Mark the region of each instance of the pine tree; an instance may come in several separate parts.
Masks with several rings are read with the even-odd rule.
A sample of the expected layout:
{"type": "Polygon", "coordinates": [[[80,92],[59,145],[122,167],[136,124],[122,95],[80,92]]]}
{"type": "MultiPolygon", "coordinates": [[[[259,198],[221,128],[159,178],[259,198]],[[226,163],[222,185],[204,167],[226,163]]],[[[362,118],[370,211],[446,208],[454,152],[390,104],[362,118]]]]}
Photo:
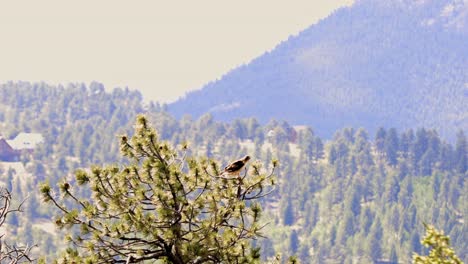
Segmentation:
{"type": "Polygon", "coordinates": [[[384,196],[386,204],[387,203],[394,203],[398,201],[398,195],[400,191],[400,184],[396,176],[391,176],[389,177],[388,178],[385,187],[385,192],[384,196]]]}
{"type": "Polygon", "coordinates": [[[146,118],[140,114],[137,119],[134,135],[130,138],[122,136],[120,140],[121,152],[131,163],[104,167],[93,166],[88,170],[77,170],[76,175],[76,186],[63,180],[59,185],[61,196],[54,194],[54,190],[47,184],[41,185],[41,192],[45,201],[55,205],[60,212],[55,222],[58,227],[67,230],[67,239],[76,247],[65,250],[60,261],[68,263],[115,263],[119,262],[134,263],[150,260],[161,260],[173,263],[214,263],[251,262],[260,258],[258,249],[250,247],[251,240],[261,235],[262,226],[259,222],[261,208],[257,200],[268,194],[273,182],[273,171],[278,163],[274,162],[272,172],[265,174],[259,163],[254,163],[237,177],[223,176],[216,161],[203,158],[185,157],[186,145],[179,152],[168,144],[159,140],[156,131],[150,127],[146,118]],[[83,187],[91,194],[82,198],[78,195],[83,187]]]}
{"type": "Polygon", "coordinates": [[[371,228],[370,233],[367,239],[367,243],[368,243],[367,249],[368,253],[374,261],[380,258],[382,254],[382,243],[383,231],[382,224],[379,218],[377,218],[371,228]]]}
{"type": "Polygon", "coordinates": [[[294,224],[295,220],[294,209],[292,204],[289,199],[283,213],[283,221],[284,225],[290,226],[294,224]]]}
{"type": "Polygon", "coordinates": [[[265,238],[261,240],[261,251],[262,259],[264,260],[272,257],[275,255],[275,251],[273,243],[270,239],[266,238],[265,238]]]}
{"type": "Polygon", "coordinates": [[[417,231],[415,230],[414,229],[411,235],[410,241],[411,251],[417,254],[420,254],[422,251],[422,249],[420,241],[420,237],[417,231]]]}
{"type": "Polygon", "coordinates": [[[289,247],[290,251],[293,255],[296,254],[299,248],[300,243],[298,235],[296,230],[293,230],[290,236],[289,243],[289,247]]]}
{"type": "Polygon", "coordinates": [[[394,264],[398,264],[398,257],[396,251],[395,245],[392,245],[390,253],[390,257],[389,258],[390,262],[394,264]]]}
{"type": "Polygon", "coordinates": [[[353,191],[346,197],[345,202],[345,210],[349,210],[352,211],[353,215],[356,217],[360,214],[361,208],[361,193],[358,188],[358,186],[353,186],[353,191]]]}
{"type": "Polygon", "coordinates": [[[425,224],[426,231],[426,235],[422,242],[426,247],[430,247],[431,249],[428,256],[422,256],[415,253],[413,257],[413,263],[418,264],[430,264],[434,263],[447,264],[462,264],[462,262],[456,255],[454,251],[450,246],[450,238],[441,231],[436,229],[432,226],[425,224]]]}
{"type": "Polygon", "coordinates": [[[335,146],[333,145],[332,145],[329,151],[328,158],[328,163],[332,165],[334,164],[337,158],[337,150],[335,146]]]}
{"type": "Polygon", "coordinates": [[[376,133],[375,139],[375,143],[376,149],[379,153],[383,153],[385,145],[386,131],[383,127],[379,127],[376,133]]]}
{"type": "Polygon", "coordinates": [[[315,160],[317,161],[323,158],[324,154],[324,148],[322,140],[318,137],[317,136],[314,140],[315,150],[315,160]]]}
{"type": "Polygon", "coordinates": [[[386,156],[387,161],[389,165],[394,166],[396,165],[398,161],[397,158],[397,154],[399,142],[398,136],[395,128],[390,128],[392,129],[389,129],[386,135],[384,143],[384,149],[386,156]]]}
{"type": "MultiPolygon", "coordinates": [[[[416,133],[416,136],[415,141],[412,146],[411,161],[411,162],[413,166],[413,170],[418,173],[419,164],[418,164],[421,159],[428,148],[428,132],[424,129],[418,129],[416,133]]],[[[431,160],[427,159],[426,161],[430,161],[431,160]]],[[[426,156],[429,158],[431,156],[426,156]]]]}
{"type": "Polygon", "coordinates": [[[467,142],[465,135],[463,131],[459,131],[457,134],[456,151],[455,149],[456,155],[456,169],[458,172],[463,174],[467,171],[468,167],[467,151],[468,147],[467,142]]]}
{"type": "Polygon", "coordinates": [[[427,176],[432,174],[433,166],[435,162],[436,156],[436,155],[435,151],[431,148],[429,148],[424,154],[421,158],[419,162],[419,174],[422,175],[427,176]]]}
{"type": "Polygon", "coordinates": [[[402,153],[403,158],[407,158],[409,154],[410,148],[412,146],[414,138],[414,135],[412,130],[405,131],[407,132],[402,133],[401,138],[399,142],[399,149],[402,153]]]}
{"type": "Polygon", "coordinates": [[[361,211],[361,214],[359,219],[360,229],[364,234],[367,234],[369,231],[371,227],[374,217],[369,207],[365,207],[365,209],[361,211]]]}

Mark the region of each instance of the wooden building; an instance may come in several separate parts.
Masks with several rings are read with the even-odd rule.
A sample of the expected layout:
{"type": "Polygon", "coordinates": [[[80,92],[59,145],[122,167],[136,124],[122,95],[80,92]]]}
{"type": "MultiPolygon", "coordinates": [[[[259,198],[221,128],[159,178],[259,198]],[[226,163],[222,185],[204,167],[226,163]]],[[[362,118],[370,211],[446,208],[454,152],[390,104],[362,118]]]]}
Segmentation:
{"type": "Polygon", "coordinates": [[[12,140],[6,140],[0,136],[0,161],[10,162],[19,161],[21,154],[26,153],[30,154],[35,148],[38,144],[43,143],[44,139],[41,134],[33,133],[20,133],[12,140]]]}
{"type": "Polygon", "coordinates": [[[20,157],[22,151],[13,149],[8,142],[4,138],[0,138],[0,161],[7,161],[9,162],[18,161],[20,157]]]}

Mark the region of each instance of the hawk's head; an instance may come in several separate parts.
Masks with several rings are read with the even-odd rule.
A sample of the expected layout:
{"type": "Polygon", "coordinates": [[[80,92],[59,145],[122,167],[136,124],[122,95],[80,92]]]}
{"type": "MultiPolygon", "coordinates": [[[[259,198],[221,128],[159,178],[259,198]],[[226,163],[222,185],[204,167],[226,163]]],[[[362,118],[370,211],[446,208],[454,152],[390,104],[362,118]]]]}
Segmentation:
{"type": "Polygon", "coordinates": [[[250,155],[249,157],[248,155],[244,157],[243,160],[245,162],[249,161],[250,159],[250,155]]]}

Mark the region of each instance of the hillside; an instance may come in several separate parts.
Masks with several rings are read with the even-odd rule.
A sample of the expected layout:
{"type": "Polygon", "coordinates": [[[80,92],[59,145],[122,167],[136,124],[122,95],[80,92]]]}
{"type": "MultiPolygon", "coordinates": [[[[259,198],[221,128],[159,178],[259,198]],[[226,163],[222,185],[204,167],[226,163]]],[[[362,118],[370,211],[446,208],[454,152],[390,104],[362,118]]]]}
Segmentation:
{"type": "Polygon", "coordinates": [[[64,233],[54,226],[58,212],[40,200],[37,184],[46,181],[54,188],[65,178],[74,183],[73,172],[79,168],[87,168],[95,164],[124,164],[129,161],[120,156],[117,136],[131,131],[136,114],[146,113],[162,139],[179,148],[184,141],[189,143],[189,156],[205,156],[219,160],[224,165],[236,158],[249,154],[254,159],[268,165],[272,158],[278,158],[280,163],[277,173],[278,189],[262,201],[264,221],[269,223],[263,234],[269,239],[259,239],[256,244],[262,247],[262,257],[271,257],[278,253],[297,255],[303,263],[369,263],[389,260],[402,263],[409,263],[413,252],[423,252],[420,241],[424,233],[422,222],[433,224],[449,235],[459,256],[466,262],[468,257],[465,220],[467,212],[466,174],[468,169],[466,136],[460,131],[455,144],[446,143],[433,129],[397,130],[392,128],[380,129],[376,139],[363,129],[346,129],[337,131],[331,140],[326,141],[309,127],[294,127],[287,123],[274,121],[262,126],[255,118],[237,120],[229,123],[215,121],[209,113],[195,120],[186,117],[178,120],[153,104],[143,105],[140,93],[118,88],[107,94],[101,84],[93,83],[88,87],[82,84],[71,84],[65,87],[48,85],[44,83],[13,82],[0,85],[0,127],[4,138],[14,138],[21,132],[41,133],[45,140],[29,155],[21,156],[19,163],[24,164],[25,172],[11,170],[4,165],[0,170],[0,182],[12,191],[16,202],[27,196],[23,213],[16,214],[6,222],[6,240],[40,244],[35,256],[55,257],[64,246],[64,233]]]}
{"type": "Polygon", "coordinates": [[[330,138],[333,131],[345,127],[364,127],[374,134],[379,126],[402,128],[434,127],[444,136],[454,140],[457,129],[468,129],[468,44],[468,2],[452,0],[406,1],[378,1],[362,0],[347,8],[339,9],[330,16],[277,46],[274,50],[268,52],[249,63],[231,71],[218,80],[212,82],[169,105],[169,111],[177,117],[189,114],[196,118],[210,111],[217,120],[229,121],[234,119],[254,116],[264,123],[273,118],[286,120],[293,124],[304,124],[312,126],[319,135],[330,138]]]}

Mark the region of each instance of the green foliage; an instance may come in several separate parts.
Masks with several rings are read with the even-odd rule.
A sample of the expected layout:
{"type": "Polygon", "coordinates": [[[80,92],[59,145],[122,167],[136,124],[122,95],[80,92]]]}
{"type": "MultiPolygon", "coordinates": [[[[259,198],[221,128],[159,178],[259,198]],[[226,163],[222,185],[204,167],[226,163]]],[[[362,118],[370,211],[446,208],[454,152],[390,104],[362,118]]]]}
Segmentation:
{"type": "Polygon", "coordinates": [[[290,226],[294,224],[295,220],[294,209],[292,203],[289,201],[286,206],[284,210],[283,217],[284,225],[290,226]]]}
{"type": "Polygon", "coordinates": [[[391,248],[389,260],[391,261],[389,262],[396,263],[400,263],[398,262],[398,258],[394,244],[391,248]]]}
{"type": "MultiPolygon", "coordinates": [[[[383,149],[377,152],[372,130],[350,128],[335,132],[335,137],[320,138],[312,128],[294,127],[284,122],[272,121],[264,125],[252,118],[238,120],[232,123],[219,122],[210,114],[195,120],[188,115],[178,120],[153,103],[143,104],[141,94],[125,89],[116,89],[111,92],[99,91],[99,86],[87,87],[81,84],[71,84],[66,87],[19,82],[0,85],[0,109],[4,116],[1,126],[3,136],[10,138],[23,131],[42,133],[46,139],[24,163],[27,171],[24,175],[5,168],[0,175],[0,181],[13,188],[13,192],[19,201],[27,196],[38,201],[37,186],[39,181],[48,181],[53,188],[45,184],[43,191],[51,193],[61,201],[60,189],[66,196],[60,204],[72,210],[81,208],[65,190],[82,200],[91,201],[93,182],[98,178],[94,174],[120,175],[126,167],[131,168],[133,158],[122,157],[119,153],[120,145],[115,135],[131,134],[134,119],[137,114],[145,111],[158,132],[157,138],[160,145],[177,146],[177,157],[182,159],[184,151],[187,159],[206,164],[208,172],[218,171],[234,158],[249,154],[264,164],[281,160],[281,169],[274,181],[279,183],[276,191],[260,200],[259,205],[264,211],[254,210],[259,213],[260,221],[271,223],[262,231],[269,239],[260,239],[254,246],[261,246],[263,260],[280,252],[288,252],[292,231],[296,230],[299,243],[298,257],[302,263],[372,263],[369,239],[374,237],[377,259],[390,259],[393,245],[400,263],[411,263],[412,252],[422,253],[419,234],[422,228],[419,223],[425,221],[444,228],[453,241],[453,245],[462,260],[467,261],[464,217],[467,211],[466,170],[466,139],[461,131],[453,145],[439,136],[439,131],[424,129],[391,132],[392,128],[384,128],[383,149]],[[397,164],[393,165],[388,154],[396,146],[397,164]],[[320,140],[323,144],[323,152],[318,155],[320,149],[313,143],[320,140]],[[374,224],[379,221],[383,229],[379,235],[374,224]],[[278,132],[273,139],[268,136],[269,130],[278,132]],[[285,225],[287,216],[292,216],[291,226],[285,225]],[[206,161],[189,157],[208,156],[206,161]],[[293,213],[285,214],[288,203],[293,213]],[[119,168],[116,173],[110,167],[119,168]]],[[[10,215],[6,222],[9,241],[23,241],[26,237],[35,241],[48,241],[39,244],[39,251],[51,261],[64,247],[63,235],[70,232],[60,218],[56,219],[60,209],[31,201],[26,203],[25,207],[38,207],[30,212],[10,215]],[[43,225],[52,219],[65,227],[61,230],[45,229],[43,225]]],[[[78,236],[82,227],[74,226],[71,231],[78,236]]],[[[115,207],[115,203],[108,202],[98,206],[115,207]]],[[[131,137],[121,138],[123,142],[131,142],[131,137]]],[[[186,165],[181,171],[183,175],[189,169],[186,165]]],[[[255,169],[250,164],[249,174],[255,169]]],[[[284,263],[287,257],[279,259],[284,263]]]]}
{"type": "Polygon", "coordinates": [[[456,255],[454,250],[450,246],[450,239],[448,236],[444,235],[443,231],[437,229],[430,225],[425,224],[426,234],[422,242],[424,246],[431,248],[430,253],[426,256],[422,256],[415,253],[413,257],[413,263],[418,264],[461,264],[462,262],[456,255]]]}
{"type": "Polygon", "coordinates": [[[69,230],[67,237],[74,246],[63,254],[60,261],[93,263],[123,261],[134,263],[146,260],[164,260],[173,263],[249,263],[257,261],[260,256],[258,250],[250,246],[251,240],[261,236],[262,223],[260,223],[261,207],[256,200],[270,193],[272,174],[275,166],[268,175],[259,163],[253,163],[250,168],[237,177],[222,176],[217,161],[187,156],[187,149],[176,150],[167,143],[160,140],[155,130],[151,128],[145,116],[140,115],[137,119],[133,137],[120,136],[120,150],[130,163],[104,167],[94,166],[87,170],[77,170],[75,187],[72,182],[59,182],[59,191],[63,199],[57,199],[51,187],[45,184],[41,188],[44,199],[58,208],[61,214],[56,218],[56,226],[69,230]],[[79,196],[78,188],[88,188],[91,192],[90,196],[79,196]]]}
{"type": "Polygon", "coordinates": [[[294,230],[293,230],[290,236],[289,243],[290,252],[293,254],[296,254],[299,248],[300,243],[298,235],[296,231],[294,230]]]}
{"type": "Polygon", "coordinates": [[[464,132],[460,130],[457,135],[456,148],[456,168],[459,173],[465,173],[468,169],[468,154],[467,156],[468,146],[467,141],[464,132]]]}

